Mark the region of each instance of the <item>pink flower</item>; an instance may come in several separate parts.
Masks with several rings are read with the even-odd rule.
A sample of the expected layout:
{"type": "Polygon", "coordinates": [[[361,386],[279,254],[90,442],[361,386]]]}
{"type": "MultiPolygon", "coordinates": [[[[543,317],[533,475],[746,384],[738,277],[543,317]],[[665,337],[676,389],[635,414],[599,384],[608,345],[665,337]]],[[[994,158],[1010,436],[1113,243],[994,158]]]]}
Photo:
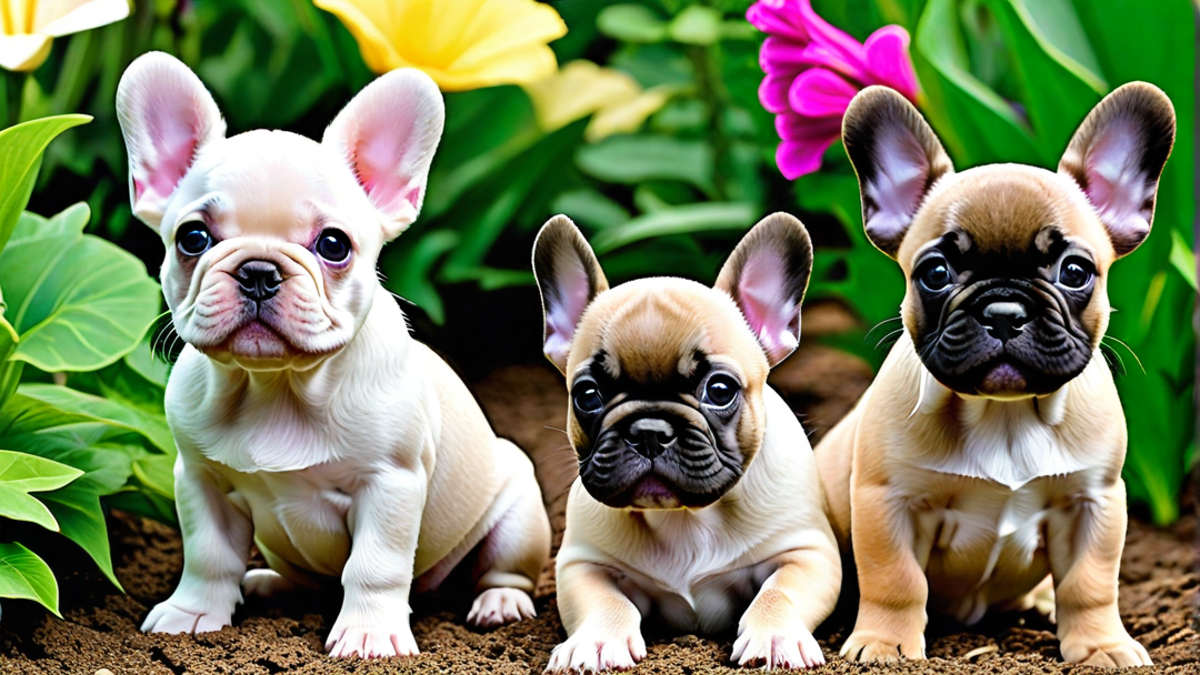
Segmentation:
{"type": "Polygon", "coordinates": [[[760,65],[766,75],[759,89],[759,98],[765,109],[776,114],[776,128],[782,140],[775,158],[783,175],[791,180],[820,169],[822,154],[840,135],[842,117],[851,99],[860,89],[876,84],[889,86],[915,102],[918,84],[908,51],[910,37],[905,29],[896,25],[882,27],[861,44],[814,13],[809,0],[759,0],[747,10],[747,21],[768,35],[760,51],[760,65]]]}

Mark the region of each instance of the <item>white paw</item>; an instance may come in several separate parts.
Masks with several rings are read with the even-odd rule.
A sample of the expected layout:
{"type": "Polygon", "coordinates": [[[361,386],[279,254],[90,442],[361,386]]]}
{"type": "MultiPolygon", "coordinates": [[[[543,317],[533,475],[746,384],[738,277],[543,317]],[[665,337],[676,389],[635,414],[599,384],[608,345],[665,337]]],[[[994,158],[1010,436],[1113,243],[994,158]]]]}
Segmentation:
{"type": "Polygon", "coordinates": [[[231,624],[232,611],[196,611],[183,608],[174,603],[172,599],[168,599],[153,608],[140,628],[143,632],[176,634],[181,633],[191,634],[217,631],[231,624]]]}
{"type": "Polygon", "coordinates": [[[369,628],[357,626],[344,626],[340,620],[335,625],[325,646],[331,657],[346,658],[357,656],[364,658],[373,658],[417,655],[419,651],[407,621],[402,626],[389,626],[377,628],[369,628]]]}
{"type": "Polygon", "coordinates": [[[246,572],[243,578],[242,585],[245,596],[252,596],[264,598],[269,598],[281,593],[285,593],[296,589],[296,584],[273,570],[267,569],[254,569],[246,572]]]}
{"type": "Polygon", "coordinates": [[[1121,668],[1152,665],[1152,661],[1145,647],[1122,631],[1117,635],[1068,636],[1063,638],[1060,648],[1065,661],[1072,663],[1078,663],[1106,668],[1121,668]]]}
{"type": "Polygon", "coordinates": [[[475,600],[467,618],[467,624],[480,628],[489,628],[535,617],[536,613],[532,600],[526,591],[505,587],[486,589],[475,600]]]}
{"type": "Polygon", "coordinates": [[[815,667],[825,664],[825,658],[817,642],[810,632],[801,627],[795,630],[773,631],[764,631],[749,629],[742,632],[733,645],[732,660],[742,667],[761,667],[765,669],[799,669],[815,667]]]}
{"type": "Polygon", "coordinates": [[[546,672],[559,672],[597,673],[608,670],[624,670],[631,669],[647,655],[644,639],[636,628],[633,632],[622,634],[618,631],[607,634],[582,628],[553,650],[546,672]]]}

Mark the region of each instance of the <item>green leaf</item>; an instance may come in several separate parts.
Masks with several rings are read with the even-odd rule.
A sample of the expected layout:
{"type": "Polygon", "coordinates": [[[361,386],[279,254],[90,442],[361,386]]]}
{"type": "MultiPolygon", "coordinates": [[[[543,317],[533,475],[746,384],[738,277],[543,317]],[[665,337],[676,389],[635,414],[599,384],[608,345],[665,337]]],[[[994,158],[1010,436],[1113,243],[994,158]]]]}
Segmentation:
{"type": "Polygon", "coordinates": [[[713,181],[713,150],[705,141],[685,140],[659,135],[627,135],[612,137],[598,143],[581,147],[576,154],[576,163],[584,173],[603,181],[626,184],[636,184],[655,179],[677,180],[691,183],[707,192],[711,192],[713,181]]]}
{"type": "Polygon", "coordinates": [[[99,238],[80,234],[57,233],[31,239],[23,233],[0,254],[0,287],[4,287],[9,307],[6,316],[22,339],[12,357],[48,372],[92,370],[111,364],[133,350],[157,317],[160,300],[158,285],[148,276],[142,263],[134,256],[99,238]]]}
{"type": "Polygon", "coordinates": [[[921,16],[914,39],[913,60],[921,83],[923,100],[920,106],[960,167],[1002,161],[1040,163],[1042,153],[1034,143],[1029,130],[1013,107],[971,73],[954,0],[929,0],[921,16]]]}
{"type": "Polygon", "coordinates": [[[1170,256],[1171,263],[1180,273],[1187,282],[1193,291],[1197,291],[1197,269],[1195,253],[1190,249],[1178,231],[1172,231],[1172,248],[1170,256]]]}
{"type": "Polygon", "coordinates": [[[28,383],[17,389],[20,395],[41,403],[66,416],[67,420],[99,422],[105,423],[141,434],[163,453],[173,456],[175,451],[174,441],[164,416],[155,414],[142,409],[126,406],[111,400],[88,394],[66,387],[48,384],[28,383]]]}
{"type": "Polygon", "coordinates": [[[606,7],[597,15],[596,22],[597,29],[604,35],[624,42],[639,43],[653,43],[665,40],[667,33],[667,26],[655,13],[643,5],[627,4],[619,4],[606,7]]]}
{"type": "Polygon", "coordinates": [[[30,522],[52,531],[59,531],[59,525],[51,512],[42,502],[25,492],[11,488],[0,483],[0,517],[18,521],[30,522]]]}
{"type": "Polygon", "coordinates": [[[82,235],[90,217],[90,209],[86,203],[81,202],[73,205],[56,215],[48,219],[40,215],[29,212],[22,213],[9,244],[25,241],[54,238],[63,236],[82,235]]]}
{"type": "Polygon", "coordinates": [[[0,132],[0,156],[3,160],[0,164],[0,251],[3,251],[28,201],[35,183],[43,152],[49,143],[66,129],[91,121],[88,115],[64,115],[21,123],[0,132]]]}
{"type": "Polygon", "coordinates": [[[52,571],[41,558],[19,543],[8,543],[0,542],[0,597],[36,601],[61,618],[58,607],[58,586],[52,571]]]}
{"type": "Polygon", "coordinates": [[[133,462],[133,475],[150,491],[167,499],[174,499],[174,458],[161,455],[148,455],[133,462]]]}
{"type": "Polygon", "coordinates": [[[116,577],[113,568],[109,541],[104,515],[97,492],[85,486],[73,484],[42,496],[42,500],[57,520],[62,534],[80,546],[93,560],[109,580],[119,589],[124,590],[116,577]]]}
{"type": "Polygon", "coordinates": [[[431,320],[438,325],[442,325],[445,320],[444,306],[433,282],[432,269],[437,262],[458,245],[460,238],[458,232],[441,229],[428,232],[415,241],[406,257],[406,263],[399,266],[399,275],[392,281],[391,286],[398,295],[424,310],[431,320]]]}
{"type": "Polygon", "coordinates": [[[586,227],[601,229],[617,226],[628,221],[631,216],[628,210],[613,200],[593,188],[586,188],[562,193],[555,200],[551,208],[553,212],[567,214],[575,221],[586,227]]]}
{"type": "Polygon", "coordinates": [[[662,236],[726,230],[743,230],[752,225],[757,214],[756,204],[736,202],[703,202],[674,207],[638,217],[621,226],[604,230],[595,236],[591,243],[597,254],[603,254],[640,240],[662,236]]]}
{"type": "Polygon", "coordinates": [[[0,450],[0,485],[7,488],[27,492],[41,492],[61,488],[79,477],[83,472],[47,459],[33,455],[5,450],[0,450]]]}
{"type": "Polygon", "coordinates": [[[674,41],[679,43],[705,46],[712,45],[720,39],[722,31],[722,16],[717,10],[699,5],[691,5],[686,8],[677,16],[673,19],[668,28],[669,37],[674,41]]]}
{"type": "MultiPolygon", "coordinates": [[[[1026,7],[1038,4],[1045,19],[1056,21],[1060,24],[1073,23],[1082,38],[1077,18],[1068,0],[1037,0],[1027,5],[1024,0],[990,0],[989,4],[993,9],[1020,79],[1023,92],[1022,101],[1036,136],[1036,143],[1041,155],[1039,163],[1048,168],[1054,167],[1079,123],[1108,89],[1105,82],[1051,43],[1026,7]]],[[[1085,42],[1074,51],[1090,50],[1085,42]]],[[[1063,25],[1057,25],[1057,30],[1063,33],[1063,25]]]]}

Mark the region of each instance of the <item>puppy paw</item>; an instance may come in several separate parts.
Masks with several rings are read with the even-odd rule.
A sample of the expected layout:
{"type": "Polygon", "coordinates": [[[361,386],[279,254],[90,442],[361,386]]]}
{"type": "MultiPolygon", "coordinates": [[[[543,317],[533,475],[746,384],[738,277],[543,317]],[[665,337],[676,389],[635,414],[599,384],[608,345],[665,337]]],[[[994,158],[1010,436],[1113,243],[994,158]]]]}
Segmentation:
{"type": "Polygon", "coordinates": [[[580,673],[596,673],[609,670],[626,670],[632,668],[646,656],[645,642],[638,630],[623,635],[618,632],[607,634],[581,629],[563,643],[554,648],[546,669],[547,673],[573,672],[580,673]]]}
{"type": "Polygon", "coordinates": [[[326,649],[333,658],[347,658],[357,656],[365,659],[374,658],[417,655],[419,651],[410,629],[406,624],[401,627],[368,628],[357,626],[346,626],[337,622],[326,643],[326,649]]]}
{"type": "Polygon", "coordinates": [[[169,598],[153,608],[141,627],[141,631],[150,633],[191,634],[217,631],[231,624],[232,612],[209,611],[185,609],[169,598]]]}
{"type": "Polygon", "coordinates": [[[801,669],[815,667],[825,664],[825,658],[817,642],[810,632],[802,628],[794,630],[765,630],[747,629],[742,632],[734,643],[731,660],[743,667],[761,667],[767,670],[776,669],[801,669]]]}
{"type": "Polygon", "coordinates": [[[244,595],[265,598],[269,598],[282,593],[290,592],[296,588],[296,584],[273,570],[267,569],[254,569],[246,572],[242,584],[244,595]]]}
{"type": "Polygon", "coordinates": [[[506,587],[498,587],[485,590],[476,598],[467,617],[467,624],[479,628],[490,628],[535,617],[536,613],[532,599],[524,590],[506,587]]]}
{"type": "Polygon", "coordinates": [[[840,649],[840,656],[850,661],[865,662],[895,662],[901,659],[925,659],[925,647],[923,634],[919,633],[904,637],[869,631],[855,630],[840,649]]]}
{"type": "Polygon", "coordinates": [[[1108,668],[1118,668],[1147,665],[1152,665],[1151,658],[1143,645],[1127,635],[1121,635],[1108,638],[1064,638],[1061,643],[1061,650],[1064,660],[1069,662],[1108,668]]]}

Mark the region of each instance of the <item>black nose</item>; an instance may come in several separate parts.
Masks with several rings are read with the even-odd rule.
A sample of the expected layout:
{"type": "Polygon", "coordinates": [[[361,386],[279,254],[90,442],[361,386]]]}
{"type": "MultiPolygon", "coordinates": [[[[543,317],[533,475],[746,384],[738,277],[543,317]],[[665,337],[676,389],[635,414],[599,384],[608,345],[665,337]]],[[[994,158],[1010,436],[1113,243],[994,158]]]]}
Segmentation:
{"type": "Polygon", "coordinates": [[[668,421],[657,418],[641,418],[632,423],[625,434],[627,444],[637,453],[652,459],[658,455],[675,440],[676,434],[674,426],[668,421]]]}
{"type": "Polygon", "coordinates": [[[251,260],[242,264],[236,275],[242,294],[256,302],[262,302],[274,296],[281,287],[282,279],[278,266],[273,263],[261,260],[251,260]]]}
{"type": "Polygon", "coordinates": [[[1023,303],[1012,301],[998,301],[987,305],[983,310],[982,326],[995,338],[1003,342],[1007,342],[1021,333],[1025,324],[1028,322],[1027,311],[1023,303]]]}

